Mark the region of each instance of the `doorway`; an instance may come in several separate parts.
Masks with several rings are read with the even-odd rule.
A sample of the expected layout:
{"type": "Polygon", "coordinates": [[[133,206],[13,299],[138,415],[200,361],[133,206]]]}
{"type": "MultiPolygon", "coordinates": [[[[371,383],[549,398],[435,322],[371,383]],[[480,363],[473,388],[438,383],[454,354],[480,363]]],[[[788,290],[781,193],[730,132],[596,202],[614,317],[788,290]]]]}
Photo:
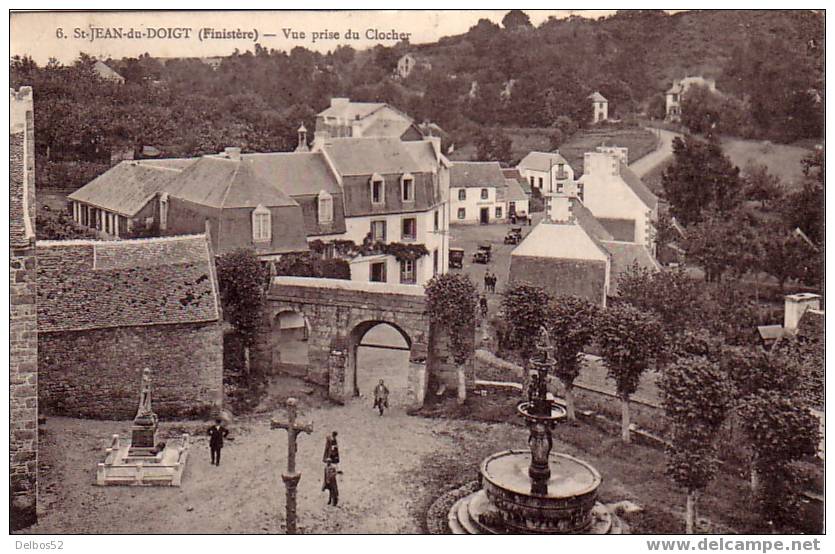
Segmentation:
{"type": "Polygon", "coordinates": [[[353,367],[348,367],[349,378],[353,383],[353,396],[361,396],[367,400],[370,408],[373,399],[373,390],[382,378],[389,390],[389,407],[406,406],[408,402],[410,344],[407,336],[398,328],[383,322],[368,322],[358,326],[352,334],[354,345],[353,367]]]}
{"type": "Polygon", "coordinates": [[[480,224],[484,225],[489,224],[489,208],[480,208],[480,224]]]}

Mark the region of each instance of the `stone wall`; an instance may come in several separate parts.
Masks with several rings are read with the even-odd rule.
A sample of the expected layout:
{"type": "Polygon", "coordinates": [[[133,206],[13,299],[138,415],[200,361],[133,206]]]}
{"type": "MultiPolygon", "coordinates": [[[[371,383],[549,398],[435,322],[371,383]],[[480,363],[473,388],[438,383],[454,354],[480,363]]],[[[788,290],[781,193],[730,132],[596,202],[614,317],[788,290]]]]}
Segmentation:
{"type": "Polygon", "coordinates": [[[9,345],[10,411],[10,521],[13,531],[28,526],[37,521],[37,482],[38,444],[37,429],[38,407],[36,277],[36,260],[34,243],[35,213],[33,96],[31,87],[21,87],[20,92],[10,91],[10,341],[9,345]]]}
{"type": "Polygon", "coordinates": [[[38,338],[39,396],[42,412],[55,415],[120,420],[133,418],[137,408],[141,370],[148,366],[153,372],[153,409],[162,418],[207,415],[222,403],[223,351],[222,328],[219,322],[190,324],[120,327],[79,331],[41,333],[38,338]]]}

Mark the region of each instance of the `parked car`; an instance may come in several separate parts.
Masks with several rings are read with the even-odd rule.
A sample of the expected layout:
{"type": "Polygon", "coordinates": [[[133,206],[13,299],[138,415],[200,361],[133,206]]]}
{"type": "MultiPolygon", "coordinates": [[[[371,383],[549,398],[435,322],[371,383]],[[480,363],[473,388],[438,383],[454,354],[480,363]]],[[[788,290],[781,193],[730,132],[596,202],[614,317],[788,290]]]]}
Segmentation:
{"type": "Polygon", "coordinates": [[[450,247],[448,256],[449,258],[449,269],[456,268],[461,269],[463,266],[463,261],[465,254],[464,248],[454,248],[450,247]]]}
{"type": "Polygon", "coordinates": [[[477,251],[473,255],[473,262],[486,264],[490,262],[491,258],[492,246],[489,244],[479,244],[477,251]]]}
{"type": "Polygon", "coordinates": [[[511,244],[515,245],[520,243],[522,239],[522,227],[512,227],[507,233],[504,239],[504,244],[511,244]]]}

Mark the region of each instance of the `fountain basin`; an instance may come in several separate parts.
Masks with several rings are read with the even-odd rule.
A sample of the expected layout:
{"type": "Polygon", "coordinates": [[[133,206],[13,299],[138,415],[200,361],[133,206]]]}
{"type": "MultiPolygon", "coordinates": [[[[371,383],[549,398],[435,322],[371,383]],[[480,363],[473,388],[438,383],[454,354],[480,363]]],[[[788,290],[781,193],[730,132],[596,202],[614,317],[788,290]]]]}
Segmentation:
{"type": "Polygon", "coordinates": [[[597,499],[597,492],[602,480],[600,474],[588,463],[562,453],[550,453],[549,458],[550,477],[546,488],[534,493],[528,472],[531,456],[530,450],[508,450],[491,455],[482,462],[480,470],[483,490],[492,507],[481,515],[480,523],[499,532],[514,533],[581,533],[587,531],[594,521],[593,512],[597,499]]]}

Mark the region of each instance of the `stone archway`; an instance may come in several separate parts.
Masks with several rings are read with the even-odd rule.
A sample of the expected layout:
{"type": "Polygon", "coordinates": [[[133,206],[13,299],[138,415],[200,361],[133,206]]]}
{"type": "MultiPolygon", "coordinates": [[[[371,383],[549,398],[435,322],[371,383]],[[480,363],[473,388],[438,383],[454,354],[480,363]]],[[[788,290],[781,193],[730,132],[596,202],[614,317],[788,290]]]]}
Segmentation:
{"type": "Polygon", "coordinates": [[[411,352],[413,341],[407,332],[395,323],[377,320],[368,320],[355,325],[348,335],[346,348],[347,354],[345,372],[345,397],[364,395],[369,398],[379,379],[384,379],[392,395],[391,400],[394,405],[406,405],[415,392],[409,392],[409,379],[411,352]]]}

